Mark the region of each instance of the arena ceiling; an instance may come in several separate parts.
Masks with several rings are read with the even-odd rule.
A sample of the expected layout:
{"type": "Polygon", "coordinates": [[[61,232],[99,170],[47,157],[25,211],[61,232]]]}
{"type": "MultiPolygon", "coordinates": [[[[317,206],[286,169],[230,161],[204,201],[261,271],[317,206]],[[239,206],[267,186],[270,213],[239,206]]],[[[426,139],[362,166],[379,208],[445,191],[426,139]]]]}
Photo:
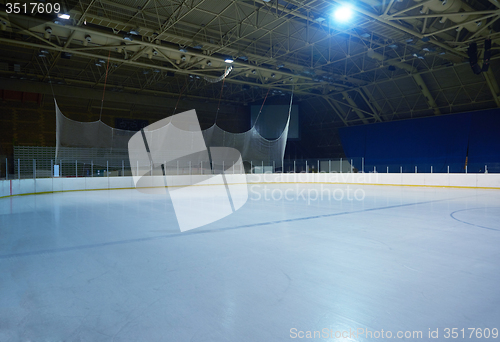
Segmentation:
{"type": "Polygon", "coordinates": [[[266,95],[272,97],[288,96],[293,88],[295,98],[308,108],[307,113],[318,127],[342,126],[500,107],[498,76],[498,50],[500,35],[500,4],[497,0],[366,0],[352,1],[322,0],[259,1],[241,0],[95,0],[63,1],[63,9],[71,19],[61,19],[52,14],[6,14],[9,1],[1,0],[0,27],[0,77],[3,81],[48,87],[53,84],[85,90],[102,90],[106,82],[106,92],[149,95],[196,100],[243,104],[261,102],[266,95]],[[482,62],[486,38],[492,41],[490,67],[477,75],[473,72],[469,63],[468,50],[472,42],[477,44],[480,66],[482,62]],[[342,5],[349,5],[353,12],[352,20],[341,23],[334,19],[332,14],[342,5]],[[223,82],[210,82],[205,79],[221,77],[230,65],[234,67],[223,82]],[[229,58],[235,60],[231,65],[224,61],[229,58]]]}

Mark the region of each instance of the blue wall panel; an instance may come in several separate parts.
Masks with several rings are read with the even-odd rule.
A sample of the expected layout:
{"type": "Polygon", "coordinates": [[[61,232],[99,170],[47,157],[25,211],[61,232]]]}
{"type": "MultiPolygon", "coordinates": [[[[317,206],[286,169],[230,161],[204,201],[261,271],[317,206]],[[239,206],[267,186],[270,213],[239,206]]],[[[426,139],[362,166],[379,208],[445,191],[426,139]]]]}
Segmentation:
{"type": "Polygon", "coordinates": [[[417,165],[419,172],[430,172],[431,166],[433,167],[433,172],[446,172],[449,165],[451,172],[463,172],[465,166],[469,133],[471,125],[471,112],[462,114],[448,115],[359,126],[341,128],[339,131],[346,156],[354,161],[354,165],[358,170],[362,170],[361,157],[364,157],[364,172],[370,172],[376,167],[378,172],[386,172],[388,166],[390,172],[398,172],[402,166],[404,172],[414,172],[417,165]]]}
{"type": "Polygon", "coordinates": [[[492,110],[471,113],[472,115],[472,122],[470,131],[469,142],[468,167],[469,172],[485,172],[485,165],[488,165],[488,172],[500,172],[500,110],[496,109],[492,110]]]}

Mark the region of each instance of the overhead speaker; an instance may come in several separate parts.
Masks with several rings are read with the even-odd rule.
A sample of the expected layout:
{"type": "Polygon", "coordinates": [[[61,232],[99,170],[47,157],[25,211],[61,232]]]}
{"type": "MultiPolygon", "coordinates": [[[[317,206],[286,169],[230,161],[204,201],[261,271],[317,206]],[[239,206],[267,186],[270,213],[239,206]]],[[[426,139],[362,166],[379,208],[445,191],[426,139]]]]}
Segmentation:
{"type": "Polygon", "coordinates": [[[483,59],[482,72],[487,72],[489,68],[491,55],[491,39],[486,39],[484,45],[484,54],[483,59]]]}
{"type": "Polygon", "coordinates": [[[478,63],[477,47],[477,43],[471,43],[467,51],[468,56],[470,65],[473,72],[478,75],[482,72],[481,68],[478,63]]]}

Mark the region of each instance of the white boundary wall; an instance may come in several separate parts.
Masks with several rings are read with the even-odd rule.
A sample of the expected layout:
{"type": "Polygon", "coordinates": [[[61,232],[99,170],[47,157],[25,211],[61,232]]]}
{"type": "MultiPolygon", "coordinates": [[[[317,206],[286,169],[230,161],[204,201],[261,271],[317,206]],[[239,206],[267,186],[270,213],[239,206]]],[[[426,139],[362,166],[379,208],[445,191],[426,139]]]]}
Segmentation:
{"type": "MultiPolygon", "coordinates": [[[[436,173],[430,174],[418,173],[304,173],[287,173],[283,174],[246,174],[248,184],[263,183],[322,183],[345,184],[372,185],[415,186],[450,187],[481,188],[500,189],[500,174],[458,174],[436,173]]],[[[38,179],[4,180],[0,181],[0,197],[15,195],[70,191],[116,189],[127,189],[134,188],[133,177],[94,177],[88,178],[80,177],[78,178],[46,178],[38,179]]],[[[196,183],[196,176],[170,176],[177,186],[185,186],[196,183]]],[[[233,183],[230,174],[226,176],[228,183],[233,183]]],[[[155,184],[163,184],[163,178],[160,183],[156,179],[155,184]]]]}

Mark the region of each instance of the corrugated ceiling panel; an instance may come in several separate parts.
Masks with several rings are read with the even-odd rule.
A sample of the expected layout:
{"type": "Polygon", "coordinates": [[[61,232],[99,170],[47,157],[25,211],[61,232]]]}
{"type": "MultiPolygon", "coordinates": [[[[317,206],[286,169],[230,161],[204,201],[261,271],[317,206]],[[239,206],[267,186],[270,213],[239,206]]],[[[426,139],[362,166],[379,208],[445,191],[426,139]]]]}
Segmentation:
{"type": "Polygon", "coordinates": [[[219,13],[223,11],[227,6],[233,3],[233,1],[229,0],[219,0],[215,1],[205,1],[198,6],[200,9],[211,12],[212,13],[219,13]]]}
{"type": "MultiPolygon", "coordinates": [[[[183,18],[182,19],[183,22],[187,22],[196,25],[200,26],[199,29],[203,29],[201,25],[206,25],[216,17],[216,15],[195,9],[191,11],[186,11],[183,18]]],[[[218,24],[219,22],[220,21],[216,20],[209,26],[211,27],[218,24]]]]}
{"type": "Polygon", "coordinates": [[[478,75],[474,74],[469,64],[464,64],[456,67],[455,68],[458,74],[458,76],[460,80],[463,84],[473,83],[484,80],[484,76],[482,75],[478,75]]]}
{"type": "Polygon", "coordinates": [[[439,85],[431,73],[422,73],[421,76],[425,83],[427,87],[431,92],[440,90],[441,89],[439,85]]]}
{"type": "Polygon", "coordinates": [[[458,85],[460,85],[460,82],[455,73],[452,69],[440,69],[442,70],[438,70],[434,71],[434,76],[440,87],[441,88],[449,88],[458,85]]]}
{"type": "Polygon", "coordinates": [[[379,85],[379,88],[385,98],[392,98],[396,97],[401,96],[401,93],[398,88],[394,82],[383,82],[385,83],[379,85]]]}
{"type": "Polygon", "coordinates": [[[402,93],[403,95],[420,94],[421,90],[414,80],[413,77],[405,77],[405,78],[394,81],[396,85],[402,93]]]}

